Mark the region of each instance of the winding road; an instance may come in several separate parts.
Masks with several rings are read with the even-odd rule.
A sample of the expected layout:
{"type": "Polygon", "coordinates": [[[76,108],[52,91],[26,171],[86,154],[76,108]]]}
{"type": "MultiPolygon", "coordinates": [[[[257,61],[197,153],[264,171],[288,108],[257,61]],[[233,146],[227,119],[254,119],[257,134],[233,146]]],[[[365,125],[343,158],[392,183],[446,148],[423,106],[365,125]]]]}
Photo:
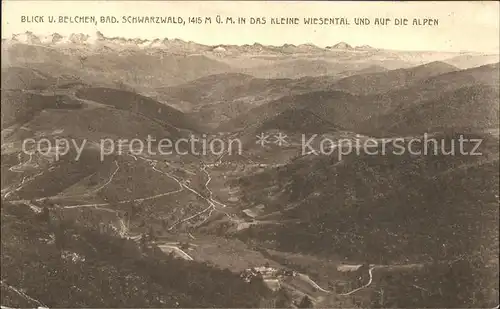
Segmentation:
{"type": "Polygon", "coordinates": [[[191,256],[181,249],[176,246],[164,244],[160,244],[162,245],[156,245],[161,249],[165,248],[167,249],[171,249],[175,251],[180,254],[180,256],[186,260],[192,261],[194,260],[191,256]]]}
{"type": "Polygon", "coordinates": [[[360,287],[346,293],[337,294],[337,295],[342,296],[348,296],[357,292],[368,287],[372,284],[373,280],[373,270],[377,267],[375,266],[371,266],[368,271],[369,275],[369,281],[364,285],[360,287]]]}
{"type": "MultiPolygon", "coordinates": [[[[379,266],[373,266],[368,269],[369,278],[368,282],[364,285],[348,292],[344,293],[336,294],[338,296],[348,296],[353,294],[368,287],[372,284],[373,280],[373,270],[379,266]]],[[[307,282],[311,285],[316,289],[322,292],[330,294],[334,291],[327,290],[323,288],[320,286],[308,276],[301,273],[297,275],[303,280],[307,282]]]]}

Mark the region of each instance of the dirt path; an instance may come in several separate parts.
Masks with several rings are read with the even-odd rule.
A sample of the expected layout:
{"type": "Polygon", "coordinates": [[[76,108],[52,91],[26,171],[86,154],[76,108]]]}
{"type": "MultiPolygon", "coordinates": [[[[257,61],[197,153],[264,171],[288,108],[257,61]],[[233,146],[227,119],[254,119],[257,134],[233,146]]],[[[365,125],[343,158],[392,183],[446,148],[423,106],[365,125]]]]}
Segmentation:
{"type": "Polygon", "coordinates": [[[0,280],[0,284],[10,290],[14,292],[27,300],[36,304],[41,307],[47,308],[46,307],[46,306],[38,300],[35,299],[31,297],[25,293],[18,289],[6,283],[2,280],[0,280]]]}

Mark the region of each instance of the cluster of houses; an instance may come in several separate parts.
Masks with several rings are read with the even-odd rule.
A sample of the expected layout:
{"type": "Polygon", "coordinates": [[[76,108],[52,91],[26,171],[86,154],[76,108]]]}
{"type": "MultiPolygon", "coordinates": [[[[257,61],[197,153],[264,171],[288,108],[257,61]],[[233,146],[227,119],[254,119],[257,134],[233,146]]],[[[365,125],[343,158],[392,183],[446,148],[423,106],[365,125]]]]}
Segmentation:
{"type": "Polygon", "coordinates": [[[260,267],[255,267],[246,269],[240,273],[240,277],[246,282],[250,282],[254,277],[261,277],[265,280],[277,279],[282,277],[291,276],[296,276],[297,272],[287,269],[279,269],[271,267],[262,266],[260,267]]]}
{"type": "Polygon", "coordinates": [[[257,267],[249,268],[245,270],[240,273],[240,277],[247,283],[251,282],[253,278],[260,277],[267,286],[273,291],[277,291],[281,287],[280,280],[284,277],[297,276],[298,273],[292,270],[286,269],[279,269],[271,267],[265,266],[257,267]]]}

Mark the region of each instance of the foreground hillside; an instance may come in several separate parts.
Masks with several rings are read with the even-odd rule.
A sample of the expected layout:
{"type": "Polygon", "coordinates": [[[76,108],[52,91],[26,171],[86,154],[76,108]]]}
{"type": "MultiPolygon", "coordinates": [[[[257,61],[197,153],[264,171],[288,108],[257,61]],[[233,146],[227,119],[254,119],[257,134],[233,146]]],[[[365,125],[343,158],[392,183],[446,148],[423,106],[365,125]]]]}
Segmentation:
{"type": "Polygon", "coordinates": [[[245,283],[236,275],[226,270],[216,269],[203,264],[184,261],[167,256],[155,247],[138,247],[134,241],[103,233],[102,223],[97,221],[92,225],[84,226],[65,218],[61,211],[44,209],[36,213],[26,205],[14,205],[4,201],[1,206],[2,234],[2,259],[1,304],[10,307],[136,307],[181,307],[258,307],[260,300],[269,295],[262,282],[245,283]]]}

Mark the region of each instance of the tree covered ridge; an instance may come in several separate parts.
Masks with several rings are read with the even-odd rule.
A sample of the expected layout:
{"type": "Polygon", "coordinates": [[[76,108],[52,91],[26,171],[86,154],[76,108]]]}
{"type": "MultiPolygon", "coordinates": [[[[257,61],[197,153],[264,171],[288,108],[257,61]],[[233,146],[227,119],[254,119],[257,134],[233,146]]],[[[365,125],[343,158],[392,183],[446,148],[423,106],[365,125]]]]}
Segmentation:
{"type": "MultiPolygon", "coordinates": [[[[357,155],[353,154],[338,161],[335,155],[300,159],[286,166],[247,178],[241,178],[237,185],[242,189],[244,199],[251,205],[263,204],[272,211],[280,210],[282,219],[294,219],[297,223],[289,223],[278,227],[270,226],[252,227],[238,234],[243,238],[255,238],[267,241],[274,241],[281,250],[294,252],[299,251],[326,255],[340,252],[352,260],[380,264],[408,262],[424,262],[453,259],[460,255],[480,252],[486,256],[498,256],[498,210],[499,182],[498,175],[499,161],[495,151],[498,147],[498,141],[481,135],[476,136],[484,138],[480,149],[482,156],[410,155],[396,155],[389,152],[383,156],[357,155]],[[268,195],[256,195],[264,188],[271,188],[268,195]]],[[[448,141],[458,135],[454,134],[443,137],[448,141]]],[[[470,134],[465,137],[477,137],[470,134]]]]}

